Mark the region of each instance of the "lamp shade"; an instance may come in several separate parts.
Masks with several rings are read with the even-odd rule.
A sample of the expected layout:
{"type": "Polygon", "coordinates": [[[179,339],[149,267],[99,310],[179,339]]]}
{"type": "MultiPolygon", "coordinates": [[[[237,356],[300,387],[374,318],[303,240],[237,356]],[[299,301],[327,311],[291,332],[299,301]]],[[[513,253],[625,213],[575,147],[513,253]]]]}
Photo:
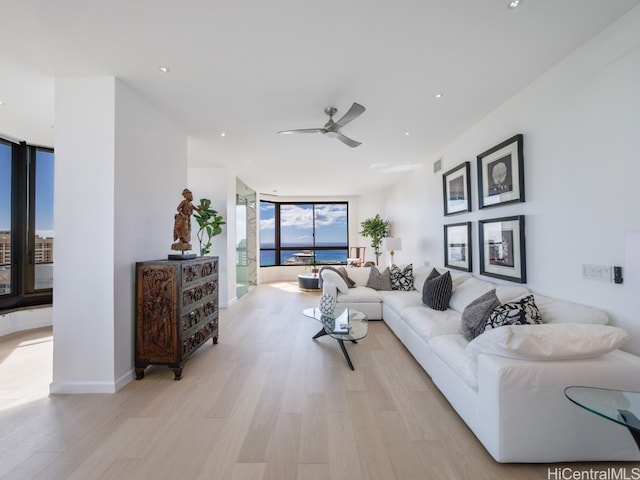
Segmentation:
{"type": "Polygon", "coordinates": [[[398,251],[402,250],[402,242],[401,238],[397,237],[389,237],[384,239],[384,250],[387,251],[398,251]]]}
{"type": "Polygon", "coordinates": [[[629,232],[626,236],[624,283],[628,289],[640,291],[640,232],[629,232]]]}

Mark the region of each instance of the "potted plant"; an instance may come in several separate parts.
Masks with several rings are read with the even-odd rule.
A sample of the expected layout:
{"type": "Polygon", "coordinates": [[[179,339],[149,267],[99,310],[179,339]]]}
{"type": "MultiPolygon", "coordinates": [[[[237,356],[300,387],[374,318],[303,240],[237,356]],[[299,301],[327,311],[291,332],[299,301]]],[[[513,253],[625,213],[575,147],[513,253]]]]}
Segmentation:
{"type": "Polygon", "coordinates": [[[197,234],[200,250],[200,255],[203,256],[211,252],[211,239],[216,236],[222,234],[222,229],[221,225],[226,224],[222,216],[215,210],[211,209],[211,200],[206,198],[202,198],[193,215],[197,222],[199,227],[197,234]],[[206,237],[206,244],[205,241],[205,235],[206,237]]]}
{"type": "Polygon", "coordinates": [[[381,255],[381,245],[382,239],[388,236],[389,232],[389,221],[381,218],[379,214],[376,214],[376,216],[365,220],[361,222],[362,230],[360,233],[362,236],[371,238],[371,247],[373,248],[376,259],[376,265],[378,265],[379,256],[381,255]]]}

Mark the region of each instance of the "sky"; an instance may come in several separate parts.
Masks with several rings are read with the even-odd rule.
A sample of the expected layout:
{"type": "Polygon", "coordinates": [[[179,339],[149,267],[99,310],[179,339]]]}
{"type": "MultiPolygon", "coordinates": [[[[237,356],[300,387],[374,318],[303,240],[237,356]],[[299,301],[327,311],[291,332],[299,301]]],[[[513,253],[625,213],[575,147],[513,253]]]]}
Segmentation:
{"type": "MultiPolygon", "coordinates": [[[[54,153],[38,150],[36,156],[37,167],[36,172],[36,233],[42,236],[53,236],[54,225],[53,220],[53,198],[54,153]]],[[[11,230],[11,146],[0,142],[0,230],[11,230]]]]}

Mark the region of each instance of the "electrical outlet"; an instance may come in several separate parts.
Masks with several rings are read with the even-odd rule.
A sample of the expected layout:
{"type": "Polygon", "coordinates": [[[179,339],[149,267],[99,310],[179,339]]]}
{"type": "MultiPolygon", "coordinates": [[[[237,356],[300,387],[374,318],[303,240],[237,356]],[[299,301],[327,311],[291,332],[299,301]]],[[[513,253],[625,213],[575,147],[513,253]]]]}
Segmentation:
{"type": "Polygon", "coordinates": [[[582,264],[582,278],[592,280],[604,282],[612,282],[612,268],[608,266],[597,265],[587,264],[582,264]]]}

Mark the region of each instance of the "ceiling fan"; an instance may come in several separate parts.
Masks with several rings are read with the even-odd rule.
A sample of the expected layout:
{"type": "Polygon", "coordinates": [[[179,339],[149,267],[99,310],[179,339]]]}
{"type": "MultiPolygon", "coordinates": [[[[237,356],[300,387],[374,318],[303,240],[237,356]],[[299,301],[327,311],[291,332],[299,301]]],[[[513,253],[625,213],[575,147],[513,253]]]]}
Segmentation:
{"type": "Polygon", "coordinates": [[[323,127],[317,128],[297,129],[276,132],[281,134],[304,133],[321,133],[330,137],[336,138],[350,147],[356,147],[362,144],[360,142],[356,141],[342,134],[340,129],[359,116],[365,111],[365,107],[359,104],[354,102],[350,109],[337,121],[332,120],[338,109],[334,107],[328,107],[323,110],[329,116],[329,120],[323,127]]]}

